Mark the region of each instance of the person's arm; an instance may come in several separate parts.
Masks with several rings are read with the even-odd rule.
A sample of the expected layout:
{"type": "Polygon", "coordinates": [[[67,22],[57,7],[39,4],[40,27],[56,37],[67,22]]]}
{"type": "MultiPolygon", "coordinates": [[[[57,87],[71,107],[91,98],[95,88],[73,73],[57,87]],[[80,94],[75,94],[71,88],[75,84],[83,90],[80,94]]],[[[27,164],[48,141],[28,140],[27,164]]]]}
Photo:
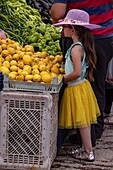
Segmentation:
{"type": "Polygon", "coordinates": [[[77,45],[73,47],[71,51],[71,58],[73,63],[74,69],[74,71],[67,75],[65,73],[64,78],[64,82],[67,83],[67,82],[75,80],[81,76],[82,70],[82,63],[81,62],[83,54],[83,50],[81,46],[77,45]]]}
{"type": "Polygon", "coordinates": [[[54,23],[58,22],[58,20],[63,19],[65,16],[66,12],[67,4],[61,3],[53,3],[53,4],[50,11],[53,22],[54,23]]]}

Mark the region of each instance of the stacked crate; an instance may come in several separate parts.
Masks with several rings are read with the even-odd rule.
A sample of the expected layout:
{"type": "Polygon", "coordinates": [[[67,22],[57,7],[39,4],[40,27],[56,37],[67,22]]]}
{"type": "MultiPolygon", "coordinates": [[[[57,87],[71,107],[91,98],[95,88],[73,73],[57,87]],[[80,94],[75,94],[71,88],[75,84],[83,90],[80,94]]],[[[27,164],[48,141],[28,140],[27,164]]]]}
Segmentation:
{"type": "Polygon", "coordinates": [[[0,96],[1,100],[1,104],[0,127],[0,165],[0,169],[23,170],[50,170],[51,165],[56,155],[57,147],[56,148],[57,142],[57,127],[58,105],[58,93],[52,93],[50,94],[45,92],[41,93],[34,92],[18,91],[2,91],[0,96]]]}

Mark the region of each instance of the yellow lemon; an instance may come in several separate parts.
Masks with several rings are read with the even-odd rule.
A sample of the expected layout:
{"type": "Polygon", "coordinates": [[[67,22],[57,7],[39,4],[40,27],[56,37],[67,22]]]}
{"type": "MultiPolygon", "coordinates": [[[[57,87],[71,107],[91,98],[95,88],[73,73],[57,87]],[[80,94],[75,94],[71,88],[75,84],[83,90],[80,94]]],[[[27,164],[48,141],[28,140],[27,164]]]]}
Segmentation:
{"type": "Polygon", "coordinates": [[[39,65],[39,70],[42,71],[46,71],[47,69],[47,68],[44,64],[40,64],[42,65],[39,65]]]}
{"type": "Polygon", "coordinates": [[[57,67],[59,66],[54,65],[51,70],[51,72],[53,72],[57,74],[61,73],[60,72],[59,68],[57,67]]]}
{"type": "Polygon", "coordinates": [[[18,61],[19,59],[19,54],[14,54],[13,57],[14,60],[18,61]]]}
{"type": "Polygon", "coordinates": [[[6,55],[5,61],[7,61],[11,62],[13,58],[10,54],[7,56],[6,55]]]}
{"type": "Polygon", "coordinates": [[[13,71],[9,73],[16,75],[19,73],[15,71],[13,71]]]}
{"type": "Polygon", "coordinates": [[[52,79],[51,75],[49,74],[46,74],[42,75],[42,81],[45,83],[51,83],[52,79]]]}
{"type": "Polygon", "coordinates": [[[14,65],[10,67],[10,70],[13,71],[18,71],[18,67],[14,65]]]}
{"type": "Polygon", "coordinates": [[[45,51],[44,50],[41,54],[42,59],[43,58],[46,58],[48,55],[49,54],[45,51]]]}
{"type": "Polygon", "coordinates": [[[27,65],[31,65],[32,63],[32,61],[31,56],[27,55],[24,55],[23,58],[23,63],[27,65]]]}
{"type": "Polygon", "coordinates": [[[28,72],[23,70],[20,74],[20,75],[24,75],[25,76],[29,74],[28,72]]]}
{"type": "Polygon", "coordinates": [[[24,75],[18,75],[17,77],[16,75],[16,80],[20,81],[24,81],[24,75]]]}
{"type": "Polygon", "coordinates": [[[33,75],[26,75],[25,78],[26,81],[31,80],[33,79],[33,75]]]}
{"type": "Polygon", "coordinates": [[[16,62],[18,61],[12,60],[10,63],[11,66],[17,66],[18,63],[16,62]]]}
{"type": "Polygon", "coordinates": [[[32,75],[39,74],[40,74],[39,70],[35,69],[32,70],[32,75]]]}
{"type": "Polygon", "coordinates": [[[27,65],[24,65],[23,70],[28,72],[30,75],[31,71],[31,66],[27,65]]]}
{"type": "Polygon", "coordinates": [[[57,74],[53,72],[51,72],[52,79],[54,77],[58,77],[58,74],[57,74]]]}
{"type": "Polygon", "coordinates": [[[9,61],[4,61],[3,64],[3,66],[5,66],[9,69],[10,68],[10,64],[9,61]]]}
{"type": "Polygon", "coordinates": [[[64,68],[60,67],[62,68],[59,69],[62,74],[66,73],[65,72],[64,68]]]}
{"type": "Polygon", "coordinates": [[[3,50],[1,54],[2,54],[2,58],[3,56],[4,58],[9,55],[9,54],[8,50],[3,50]]]}
{"type": "Polygon", "coordinates": [[[8,47],[7,49],[10,55],[14,55],[15,53],[15,49],[12,47],[8,47]]]}
{"type": "Polygon", "coordinates": [[[10,74],[9,72],[9,79],[12,80],[16,80],[16,75],[11,72],[10,74]]]}
{"type": "Polygon", "coordinates": [[[24,64],[22,60],[19,60],[17,66],[18,64],[18,67],[22,69],[24,66],[24,64]]]}
{"type": "Polygon", "coordinates": [[[19,73],[20,75],[23,70],[18,68],[18,75],[19,73]]]}
{"type": "Polygon", "coordinates": [[[2,50],[6,50],[7,49],[7,45],[5,44],[1,44],[2,48],[2,50]]]}
{"type": "Polygon", "coordinates": [[[45,74],[49,74],[49,72],[45,71],[43,71],[39,74],[42,76],[45,74]]]}
{"type": "Polygon", "coordinates": [[[41,76],[39,74],[35,74],[34,76],[33,74],[33,81],[36,82],[40,82],[41,80],[41,76]]]}
{"type": "Polygon", "coordinates": [[[38,69],[38,65],[34,65],[33,64],[32,69],[38,69]]]}
{"type": "Polygon", "coordinates": [[[9,74],[10,73],[9,69],[5,66],[2,66],[1,69],[2,74],[4,75],[5,74],[9,74]]]}

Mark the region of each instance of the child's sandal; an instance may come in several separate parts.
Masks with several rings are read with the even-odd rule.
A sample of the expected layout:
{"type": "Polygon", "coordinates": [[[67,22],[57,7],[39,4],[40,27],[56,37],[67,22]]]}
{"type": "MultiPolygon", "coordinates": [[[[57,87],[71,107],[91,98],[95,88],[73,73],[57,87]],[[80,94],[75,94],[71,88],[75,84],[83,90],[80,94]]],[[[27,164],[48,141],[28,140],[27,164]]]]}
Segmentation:
{"type": "Polygon", "coordinates": [[[95,158],[94,159],[94,155],[93,151],[88,152],[84,150],[85,151],[81,150],[76,150],[76,151],[72,156],[73,158],[86,161],[91,162],[93,162],[95,158]]]}
{"type": "Polygon", "coordinates": [[[83,148],[77,148],[79,149],[73,148],[72,148],[68,150],[67,153],[67,154],[71,156],[75,154],[77,154],[75,153],[79,150],[83,151],[83,148]]]}

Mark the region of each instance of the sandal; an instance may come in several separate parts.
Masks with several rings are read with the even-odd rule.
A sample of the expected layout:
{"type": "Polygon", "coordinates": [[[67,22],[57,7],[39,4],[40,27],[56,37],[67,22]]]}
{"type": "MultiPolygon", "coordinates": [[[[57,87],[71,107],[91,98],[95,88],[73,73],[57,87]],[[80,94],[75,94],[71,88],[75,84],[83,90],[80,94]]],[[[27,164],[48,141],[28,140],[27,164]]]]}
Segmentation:
{"type": "Polygon", "coordinates": [[[68,150],[67,153],[67,154],[71,156],[75,154],[77,150],[81,150],[82,152],[83,148],[75,149],[77,148],[72,148],[68,150]]]}
{"type": "Polygon", "coordinates": [[[111,125],[113,125],[113,116],[109,116],[109,117],[104,118],[104,124],[111,125]]]}
{"type": "Polygon", "coordinates": [[[84,150],[79,149],[81,150],[76,150],[76,151],[72,156],[73,158],[86,161],[91,162],[93,162],[95,159],[93,151],[88,152],[84,150]]]}

